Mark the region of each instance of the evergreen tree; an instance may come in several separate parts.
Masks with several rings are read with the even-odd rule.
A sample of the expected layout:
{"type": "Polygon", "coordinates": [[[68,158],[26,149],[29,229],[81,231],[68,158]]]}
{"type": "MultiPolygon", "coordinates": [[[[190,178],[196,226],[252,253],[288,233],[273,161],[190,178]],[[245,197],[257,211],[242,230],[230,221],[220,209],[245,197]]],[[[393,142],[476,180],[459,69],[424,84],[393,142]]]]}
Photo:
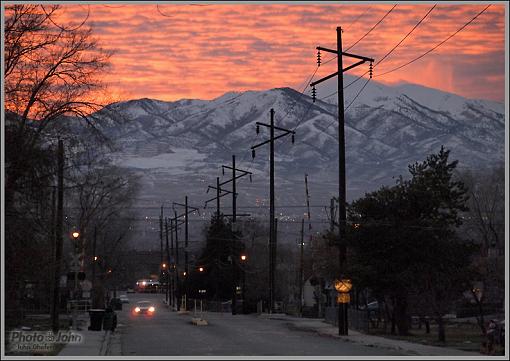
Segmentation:
{"type": "Polygon", "coordinates": [[[427,300],[428,312],[434,316],[439,326],[439,341],[445,341],[443,315],[449,311],[453,303],[466,288],[470,277],[469,270],[474,249],[470,241],[461,241],[456,235],[456,228],[463,222],[459,214],[466,210],[467,195],[464,185],[452,177],[458,161],[448,162],[449,152],[442,147],[438,153],[430,155],[424,162],[410,165],[411,180],[404,180],[401,176],[394,187],[384,187],[354,202],[350,207],[349,214],[350,219],[355,226],[349,232],[351,255],[350,264],[354,282],[369,288],[391,305],[392,332],[397,326],[399,334],[407,334],[409,329],[408,318],[409,294],[416,294],[427,300]]]}
{"type": "MultiPolygon", "coordinates": [[[[239,240],[241,236],[240,232],[233,232],[231,223],[225,220],[224,216],[213,216],[209,225],[206,231],[206,244],[198,260],[195,268],[190,275],[190,283],[193,294],[197,297],[203,297],[203,295],[198,295],[198,289],[206,289],[206,298],[212,300],[223,300],[230,299],[232,295],[232,283],[234,275],[239,275],[239,257],[245,246],[239,240]],[[203,269],[201,272],[200,267],[203,269]]],[[[235,282],[238,283],[238,277],[235,277],[235,282]]]]}

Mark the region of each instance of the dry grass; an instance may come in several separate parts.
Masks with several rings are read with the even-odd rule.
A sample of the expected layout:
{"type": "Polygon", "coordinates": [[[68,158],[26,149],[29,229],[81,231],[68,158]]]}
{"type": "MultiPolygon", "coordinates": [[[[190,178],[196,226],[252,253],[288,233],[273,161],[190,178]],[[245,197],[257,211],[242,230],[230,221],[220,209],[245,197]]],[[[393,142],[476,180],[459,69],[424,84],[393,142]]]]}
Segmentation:
{"type": "MultiPolygon", "coordinates": [[[[453,323],[447,323],[445,328],[446,342],[443,343],[438,341],[438,327],[434,324],[430,324],[430,332],[428,335],[424,325],[420,330],[415,325],[410,331],[410,335],[404,336],[387,334],[381,329],[372,329],[370,333],[379,336],[408,341],[427,345],[443,347],[448,347],[471,352],[485,352],[483,345],[485,340],[478,325],[470,323],[453,323]]],[[[503,350],[497,344],[493,354],[498,355],[504,355],[503,350]]]]}

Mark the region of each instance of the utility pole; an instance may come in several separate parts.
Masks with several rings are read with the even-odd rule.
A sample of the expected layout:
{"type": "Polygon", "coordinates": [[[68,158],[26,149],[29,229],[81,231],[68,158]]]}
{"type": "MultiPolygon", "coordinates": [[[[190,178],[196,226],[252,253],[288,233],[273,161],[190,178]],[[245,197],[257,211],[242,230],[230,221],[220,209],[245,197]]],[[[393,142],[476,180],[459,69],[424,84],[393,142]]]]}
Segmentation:
{"type": "Polygon", "coordinates": [[[247,175],[250,175],[250,183],[252,180],[252,173],[248,171],[237,168],[235,155],[232,155],[232,166],[222,165],[222,173],[225,174],[225,169],[232,170],[232,178],[220,183],[218,176],[216,179],[216,187],[208,186],[207,192],[211,189],[216,189],[217,194],[215,198],[210,199],[205,202],[205,206],[209,202],[216,200],[217,204],[217,215],[220,216],[220,198],[228,194],[232,194],[232,214],[225,214],[222,216],[232,216],[232,237],[230,245],[230,254],[232,270],[231,271],[231,284],[232,294],[231,298],[232,304],[232,315],[236,314],[237,293],[236,286],[237,277],[236,266],[237,258],[235,255],[235,244],[236,220],[238,216],[250,216],[250,214],[237,214],[237,197],[238,195],[236,186],[236,180],[247,175]],[[220,188],[228,183],[232,183],[232,191],[220,188]]]}
{"type": "Polygon", "coordinates": [[[334,232],[335,220],[336,216],[335,215],[335,199],[333,196],[330,201],[330,230],[332,234],[334,232]]]}
{"type": "Polygon", "coordinates": [[[57,160],[57,185],[58,189],[57,194],[57,209],[56,216],[55,239],[56,246],[55,249],[55,265],[53,290],[52,311],[52,328],[55,334],[59,329],[60,286],[60,280],[61,264],[63,249],[63,207],[64,185],[64,150],[63,141],[59,139],[58,141],[57,160]]]}
{"type": "Polygon", "coordinates": [[[161,268],[163,263],[163,205],[161,206],[160,219],[159,217],[160,225],[160,233],[159,231],[160,239],[160,277],[162,272],[161,268]]]}
{"type": "MultiPolygon", "coordinates": [[[[95,288],[96,284],[95,280],[96,276],[96,263],[98,259],[96,254],[97,236],[97,227],[95,224],[94,229],[93,241],[92,260],[92,291],[91,295],[93,303],[95,304],[96,295],[95,292],[95,288]]],[[[95,308],[94,304],[92,308],[95,308]]]]}
{"type": "Polygon", "coordinates": [[[184,290],[185,302],[187,302],[187,280],[189,276],[188,263],[188,257],[189,229],[189,214],[196,212],[199,212],[199,209],[195,207],[189,206],[188,201],[188,197],[186,194],[184,204],[176,202],[172,202],[172,207],[179,206],[184,208],[184,213],[180,214],[181,215],[176,215],[176,228],[177,226],[177,220],[180,218],[184,218],[185,232],[185,244],[184,253],[185,261],[184,274],[185,272],[184,279],[184,290]]]}
{"type": "Polygon", "coordinates": [[[166,262],[167,266],[166,269],[167,273],[166,278],[166,298],[165,296],[167,306],[170,306],[170,256],[169,239],[169,235],[168,220],[169,219],[165,218],[165,222],[166,254],[167,261],[166,262]]]}
{"type": "Polygon", "coordinates": [[[300,272],[299,276],[300,302],[300,314],[301,318],[303,315],[303,296],[304,274],[304,218],[302,218],[301,227],[301,231],[300,252],[300,272]]]}
{"type": "MultiPolygon", "coordinates": [[[[349,53],[343,52],[342,47],[342,31],[341,27],[337,27],[337,50],[321,47],[317,47],[318,53],[318,64],[320,67],[320,50],[325,51],[337,55],[337,72],[311,83],[313,98],[315,102],[315,85],[327,80],[338,75],[338,126],[339,148],[339,196],[338,200],[339,206],[339,240],[338,244],[339,248],[339,259],[340,279],[345,277],[346,246],[345,239],[346,213],[346,187],[345,164],[345,134],[344,126],[345,122],[344,115],[343,73],[360,65],[370,61],[370,79],[372,76],[372,66],[374,59],[349,53]],[[345,56],[359,60],[359,61],[343,69],[343,56],[345,56]]],[[[348,327],[347,312],[343,309],[339,309],[338,317],[339,335],[348,335],[348,327]]],[[[339,303],[340,308],[347,308],[347,304],[339,303]]]]}
{"type": "Polygon", "coordinates": [[[175,248],[176,260],[175,258],[176,266],[175,270],[176,272],[176,297],[177,301],[176,310],[180,312],[180,304],[179,299],[181,294],[180,293],[179,272],[179,253],[178,232],[178,222],[177,211],[174,210],[174,215],[175,215],[174,219],[175,235],[175,248]]]}
{"type": "Polygon", "coordinates": [[[278,127],[274,125],[274,118],[275,112],[273,108],[270,111],[270,124],[256,122],[257,127],[256,129],[258,135],[260,126],[268,127],[270,131],[270,139],[251,147],[252,151],[252,157],[255,158],[255,149],[268,143],[270,144],[270,212],[269,249],[270,253],[269,258],[270,263],[269,268],[269,310],[270,314],[274,310],[275,272],[275,264],[274,262],[276,258],[276,244],[275,221],[274,187],[274,141],[290,134],[292,135],[292,143],[294,143],[294,138],[295,132],[284,128],[278,127]],[[275,129],[283,132],[283,133],[275,137],[275,129]]]}
{"type": "Polygon", "coordinates": [[[172,310],[175,305],[175,280],[176,268],[175,264],[174,243],[174,235],[172,231],[173,227],[173,219],[170,218],[170,248],[172,264],[171,266],[169,264],[169,268],[170,270],[170,266],[172,270],[172,277],[168,276],[171,280],[171,304],[172,310]]]}
{"type": "MultiPolygon", "coordinates": [[[[236,168],[236,160],[235,155],[232,155],[232,166],[221,165],[223,174],[226,168],[232,170],[232,178],[219,184],[220,187],[228,183],[232,182],[232,191],[230,192],[232,195],[232,237],[231,241],[230,252],[232,271],[231,283],[232,291],[232,313],[233,315],[237,314],[237,266],[238,258],[235,251],[236,234],[237,230],[236,224],[237,214],[237,201],[236,180],[244,176],[249,175],[251,180],[252,173],[251,172],[236,168]],[[235,173],[237,172],[241,173],[238,175],[235,173]]],[[[242,214],[239,216],[249,216],[249,214],[242,214]]],[[[243,298],[243,305],[245,301],[243,298]]]]}

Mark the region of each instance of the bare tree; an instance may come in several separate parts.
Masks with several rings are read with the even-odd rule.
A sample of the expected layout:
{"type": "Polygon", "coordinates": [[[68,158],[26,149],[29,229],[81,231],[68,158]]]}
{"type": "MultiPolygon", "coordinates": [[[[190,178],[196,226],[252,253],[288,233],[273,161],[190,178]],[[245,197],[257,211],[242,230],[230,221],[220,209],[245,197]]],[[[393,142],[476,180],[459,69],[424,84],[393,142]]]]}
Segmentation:
{"type": "Polygon", "coordinates": [[[464,172],[457,175],[467,186],[469,190],[469,210],[465,215],[466,221],[462,233],[470,235],[480,246],[480,253],[473,264],[474,276],[468,292],[477,307],[478,312],[477,321],[482,333],[486,334],[485,317],[487,310],[487,306],[494,308],[494,306],[502,303],[504,299],[505,277],[504,241],[505,213],[505,183],[504,164],[491,169],[477,172],[464,172]]]}
{"type": "Polygon", "coordinates": [[[106,88],[101,80],[101,75],[109,65],[108,61],[111,54],[100,47],[97,41],[92,35],[92,30],[84,24],[74,28],[62,27],[54,20],[60,9],[59,5],[46,8],[42,5],[22,4],[6,5],[5,12],[5,112],[9,115],[6,119],[6,133],[9,137],[10,147],[6,149],[6,195],[5,200],[6,208],[10,206],[15,193],[19,190],[21,180],[33,167],[32,159],[44,130],[51,124],[65,116],[76,116],[87,121],[89,125],[94,126],[91,116],[105,105],[94,100],[101,98],[101,92],[106,88]]]}

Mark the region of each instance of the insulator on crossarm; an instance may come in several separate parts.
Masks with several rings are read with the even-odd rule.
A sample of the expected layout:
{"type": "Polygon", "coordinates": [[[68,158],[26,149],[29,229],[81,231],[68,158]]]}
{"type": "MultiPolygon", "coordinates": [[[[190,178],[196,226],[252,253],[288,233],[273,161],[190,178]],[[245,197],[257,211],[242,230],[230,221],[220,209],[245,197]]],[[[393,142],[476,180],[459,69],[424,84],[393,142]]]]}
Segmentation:
{"type": "Polygon", "coordinates": [[[256,129],[256,133],[259,134],[260,130],[259,126],[257,123],[256,129]]]}
{"type": "Polygon", "coordinates": [[[252,158],[255,158],[255,149],[252,149],[252,158]]]}
{"type": "Polygon", "coordinates": [[[317,66],[320,67],[321,63],[321,55],[320,50],[318,50],[317,55],[317,66]]]}
{"type": "Polygon", "coordinates": [[[293,134],[292,133],[291,138],[292,144],[296,143],[295,142],[295,135],[293,134]]]}
{"type": "Polygon", "coordinates": [[[316,98],[316,89],[314,85],[312,88],[312,99],[315,104],[316,98]]]}
{"type": "Polygon", "coordinates": [[[373,64],[374,63],[370,62],[369,71],[370,79],[372,78],[373,74],[373,64]]]}
{"type": "Polygon", "coordinates": [[[222,175],[225,175],[225,171],[223,166],[222,169],[222,175]]]}
{"type": "Polygon", "coordinates": [[[251,174],[249,175],[250,183],[252,183],[252,175],[251,174]]]}

